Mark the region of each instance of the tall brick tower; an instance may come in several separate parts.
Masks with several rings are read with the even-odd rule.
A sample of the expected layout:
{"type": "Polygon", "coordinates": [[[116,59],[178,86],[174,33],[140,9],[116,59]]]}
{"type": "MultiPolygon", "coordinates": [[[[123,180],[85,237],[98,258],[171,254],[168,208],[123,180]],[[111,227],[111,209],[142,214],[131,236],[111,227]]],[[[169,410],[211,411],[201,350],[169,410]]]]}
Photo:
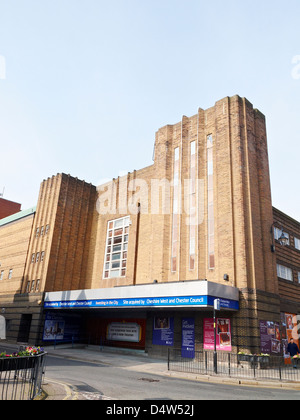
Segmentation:
{"type": "MultiPolygon", "coordinates": [[[[236,320],[233,333],[235,344],[239,348],[257,349],[259,345],[259,319],[268,319],[279,321],[280,315],[275,255],[271,252],[272,237],[271,230],[273,220],[265,117],[246,99],[235,96],[225,98],[217,102],[214,107],[205,110],[199,109],[198,114],[192,117],[183,117],[180,123],[163,127],[157,132],[155,150],[155,165],[160,176],[170,179],[174,176],[175,158],[178,159],[178,176],[183,190],[184,179],[189,178],[196,170],[196,178],[201,181],[195,191],[198,208],[198,223],[194,219],[196,232],[186,222],[186,216],[182,211],[180,216],[175,215],[165,226],[165,238],[171,238],[173,222],[173,253],[168,247],[164,247],[163,281],[172,281],[199,278],[214,282],[232,285],[240,289],[240,311],[234,316],[236,320]],[[178,148],[178,158],[173,151],[178,148]],[[169,267],[173,257],[174,267],[169,267]]],[[[186,205],[181,201],[182,208],[186,205]]]]}

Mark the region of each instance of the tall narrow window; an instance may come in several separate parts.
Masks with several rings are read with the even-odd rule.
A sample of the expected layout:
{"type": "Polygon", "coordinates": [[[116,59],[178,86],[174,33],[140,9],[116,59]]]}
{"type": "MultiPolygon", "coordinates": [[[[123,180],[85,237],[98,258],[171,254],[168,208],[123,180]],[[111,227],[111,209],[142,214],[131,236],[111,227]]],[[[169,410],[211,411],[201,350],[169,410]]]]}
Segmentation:
{"type": "Polygon", "coordinates": [[[40,280],[39,278],[36,282],[36,289],[34,290],[39,291],[40,281],[40,280]]]}
{"type": "Polygon", "coordinates": [[[179,221],[179,163],[179,148],[174,149],[174,156],[173,179],[173,204],[172,227],[172,237],[171,260],[171,271],[176,273],[177,267],[177,261],[178,243],[179,221]]]}
{"type": "Polygon", "coordinates": [[[194,271],[195,267],[195,260],[196,238],[196,142],[194,141],[190,143],[190,180],[189,203],[189,213],[190,211],[189,220],[190,235],[189,246],[189,269],[194,271]]]}
{"type": "Polygon", "coordinates": [[[30,292],[33,292],[35,288],[35,280],[32,280],[31,285],[30,292]]]}
{"type": "Polygon", "coordinates": [[[126,275],[128,244],[130,217],[122,218],[110,221],[108,223],[106,246],[106,250],[105,255],[103,277],[106,278],[111,278],[122,277],[126,276],[126,275]]]}
{"type": "Polygon", "coordinates": [[[208,215],[207,225],[208,227],[208,265],[211,270],[215,267],[215,257],[214,234],[214,200],[213,177],[213,139],[212,135],[208,135],[207,138],[207,199],[208,209],[207,207],[208,215]]]}

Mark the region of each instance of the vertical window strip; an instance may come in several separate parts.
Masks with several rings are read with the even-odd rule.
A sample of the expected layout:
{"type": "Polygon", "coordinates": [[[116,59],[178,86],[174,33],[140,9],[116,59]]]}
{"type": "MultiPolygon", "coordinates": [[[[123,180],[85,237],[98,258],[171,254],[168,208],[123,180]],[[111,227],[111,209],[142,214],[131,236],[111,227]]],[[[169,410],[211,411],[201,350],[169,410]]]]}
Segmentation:
{"type": "Polygon", "coordinates": [[[126,275],[127,262],[128,244],[129,233],[130,217],[128,216],[126,217],[110,221],[109,220],[107,230],[106,249],[104,263],[103,278],[110,278],[125,277],[126,275]]]}
{"type": "Polygon", "coordinates": [[[208,135],[207,138],[207,193],[208,217],[207,221],[208,229],[208,263],[209,269],[215,268],[215,257],[214,234],[214,198],[213,179],[214,175],[213,170],[213,139],[212,135],[208,135]]]}
{"type": "Polygon", "coordinates": [[[179,217],[179,148],[174,149],[174,156],[173,179],[173,204],[172,227],[172,237],[171,258],[171,271],[176,273],[177,269],[177,263],[178,241],[179,217]]]}
{"type": "Polygon", "coordinates": [[[189,233],[190,237],[189,244],[189,269],[194,271],[195,267],[195,261],[196,239],[196,142],[194,141],[190,143],[190,182],[189,213],[190,211],[189,220],[189,227],[190,231],[189,233]]]}

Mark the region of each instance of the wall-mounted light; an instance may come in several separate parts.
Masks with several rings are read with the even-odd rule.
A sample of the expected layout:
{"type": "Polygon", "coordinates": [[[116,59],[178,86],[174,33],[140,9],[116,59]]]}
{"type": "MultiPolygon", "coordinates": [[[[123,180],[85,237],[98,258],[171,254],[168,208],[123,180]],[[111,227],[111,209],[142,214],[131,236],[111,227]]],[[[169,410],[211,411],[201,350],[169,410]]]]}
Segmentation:
{"type": "MultiPolygon", "coordinates": [[[[281,230],[281,235],[278,239],[278,241],[281,246],[285,246],[289,244],[289,240],[288,236],[285,235],[285,231],[284,233],[282,226],[281,228],[277,228],[281,230]]],[[[276,249],[274,241],[274,233],[275,223],[273,223],[271,227],[272,243],[271,248],[271,252],[275,253],[276,249]]]]}
{"type": "Polygon", "coordinates": [[[286,236],[285,235],[283,231],[282,232],[282,233],[278,240],[281,245],[284,246],[288,245],[289,241],[289,238],[286,236]]]}

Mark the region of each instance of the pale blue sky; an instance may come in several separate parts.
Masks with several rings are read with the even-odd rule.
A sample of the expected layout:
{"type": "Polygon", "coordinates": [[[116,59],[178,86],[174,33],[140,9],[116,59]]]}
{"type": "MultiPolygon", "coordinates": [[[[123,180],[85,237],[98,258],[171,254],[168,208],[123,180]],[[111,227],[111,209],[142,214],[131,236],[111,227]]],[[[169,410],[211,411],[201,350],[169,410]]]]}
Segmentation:
{"type": "Polygon", "coordinates": [[[196,114],[199,107],[206,109],[225,96],[239,95],[244,96],[266,115],[273,200],[273,205],[300,221],[299,170],[300,142],[300,74],[294,62],[300,54],[300,0],[279,1],[275,0],[212,0],[208,2],[200,0],[108,0],[0,0],[0,56],[5,59],[6,68],[5,77],[0,78],[0,193],[5,186],[5,198],[20,202],[23,210],[36,204],[41,180],[60,172],[69,173],[96,185],[104,178],[117,177],[121,171],[130,171],[151,165],[155,133],[162,125],[178,123],[184,115],[191,116],[196,114]]]}

